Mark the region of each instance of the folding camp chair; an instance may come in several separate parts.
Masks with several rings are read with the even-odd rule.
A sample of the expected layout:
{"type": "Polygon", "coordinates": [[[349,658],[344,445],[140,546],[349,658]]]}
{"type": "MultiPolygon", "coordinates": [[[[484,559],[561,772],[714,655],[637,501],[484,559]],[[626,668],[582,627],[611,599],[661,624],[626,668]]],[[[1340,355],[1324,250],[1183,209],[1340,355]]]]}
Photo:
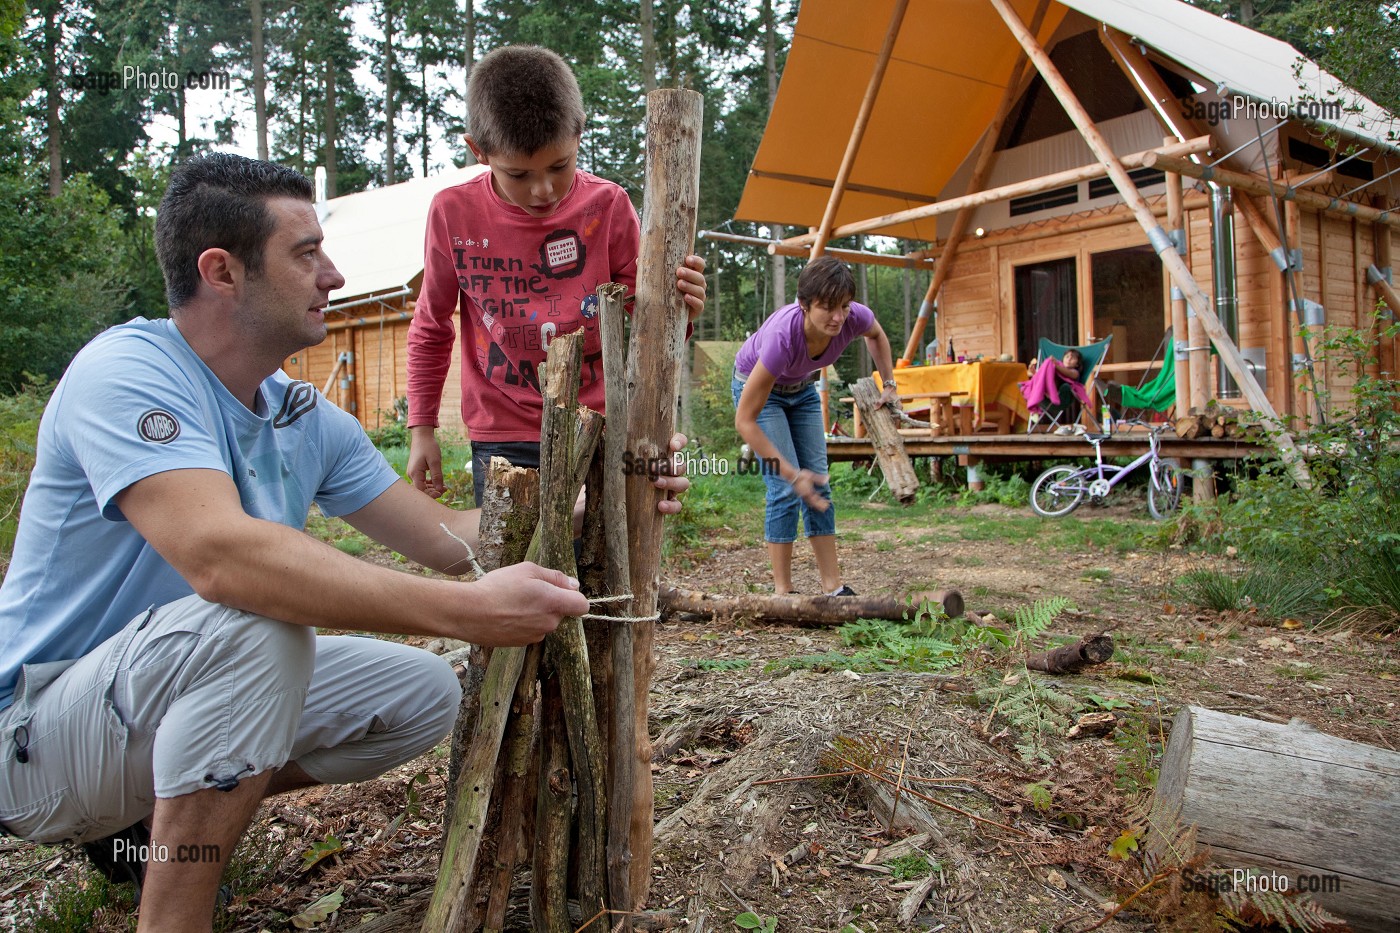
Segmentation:
{"type": "MultiPolygon", "coordinates": [[[[1111,335],[1102,340],[1083,346],[1067,346],[1058,344],[1046,338],[1040,338],[1038,348],[1041,365],[1052,359],[1062,359],[1067,350],[1074,349],[1080,353],[1083,364],[1078,381],[1085,389],[1092,403],[1092,389],[1094,380],[1103,363],[1112,339],[1111,335]]],[[[1062,424],[1071,424],[1079,419],[1079,402],[1071,393],[1061,393],[1059,404],[1044,406],[1038,426],[1044,430],[1050,430],[1062,424]]],[[[1098,422],[1091,403],[1088,416],[1092,424],[1097,428],[1098,422]]]]}
{"type": "Polygon", "coordinates": [[[1161,370],[1149,380],[1145,371],[1137,387],[1119,386],[1105,380],[1103,395],[1116,412],[1115,417],[1128,417],[1128,412],[1133,411],[1144,415],[1149,412],[1167,413],[1174,407],[1176,399],[1174,343],[1172,337],[1172,332],[1169,328],[1152,359],[1152,364],[1161,363],[1161,370]]]}

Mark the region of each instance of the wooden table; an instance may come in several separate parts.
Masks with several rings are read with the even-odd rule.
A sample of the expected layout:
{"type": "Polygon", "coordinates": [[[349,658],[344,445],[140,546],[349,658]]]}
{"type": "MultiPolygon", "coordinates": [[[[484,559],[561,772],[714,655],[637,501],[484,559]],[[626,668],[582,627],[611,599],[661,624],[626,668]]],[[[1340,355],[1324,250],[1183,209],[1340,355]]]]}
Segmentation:
{"type": "MultiPolygon", "coordinates": [[[[921,412],[932,406],[920,403],[925,398],[940,394],[964,396],[971,409],[971,430],[975,430],[988,420],[988,410],[996,404],[1011,410],[1013,427],[1016,423],[1024,425],[1028,417],[1025,400],[1017,384],[1029,378],[1025,365],[1017,362],[987,361],[968,362],[903,368],[895,370],[895,383],[900,396],[909,400],[904,402],[906,413],[921,412]]],[[[874,377],[878,386],[882,383],[877,372],[874,377]]]]}

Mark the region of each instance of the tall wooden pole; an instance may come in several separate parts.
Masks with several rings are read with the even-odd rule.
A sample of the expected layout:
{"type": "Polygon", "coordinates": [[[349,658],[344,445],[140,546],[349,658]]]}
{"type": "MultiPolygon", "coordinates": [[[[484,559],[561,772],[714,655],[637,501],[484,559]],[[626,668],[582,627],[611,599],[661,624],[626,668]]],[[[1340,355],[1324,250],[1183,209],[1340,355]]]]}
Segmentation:
{"type": "MultiPolygon", "coordinates": [[[[1170,232],[1180,237],[1183,245],[1187,243],[1187,234],[1184,219],[1182,179],[1177,173],[1165,174],[1167,210],[1167,225],[1170,232]]],[[[1189,329],[1186,303],[1179,290],[1173,287],[1170,305],[1170,317],[1173,334],[1172,345],[1167,351],[1174,356],[1177,342],[1189,347],[1189,329]]],[[[1175,405],[1178,415],[1185,414],[1190,404],[1190,363],[1188,354],[1186,359],[1177,361],[1174,369],[1175,405]]],[[[1164,143],[1171,141],[1170,136],[1164,143]]]]}
{"type": "MultiPolygon", "coordinates": [[[[919,358],[918,350],[939,291],[949,274],[953,260],[964,237],[974,211],[970,206],[959,210],[954,219],[953,226],[938,260],[931,282],[921,303],[918,315],[907,341],[901,360],[907,363],[919,358]]],[[[971,176],[965,194],[972,194],[982,190],[995,160],[997,142],[1004,124],[1022,89],[1021,84],[1027,62],[1022,54],[1017,59],[1008,78],[1006,89],[991,123],[984,133],[971,176]]],[[[1032,19],[1031,32],[1038,33],[1048,6],[1048,0],[1040,0],[1032,19]]]]}
{"type": "Polygon", "coordinates": [[[820,225],[812,246],[811,257],[816,258],[822,255],[830,234],[867,125],[907,8],[909,0],[896,0],[883,45],[877,57],[873,71],[858,113],[820,225]]]}
{"type": "MultiPolygon", "coordinates": [[[[693,249],[699,196],[699,164],[703,103],[700,93],[681,89],[660,89],[647,96],[645,189],[632,341],[628,359],[627,450],[643,463],[658,462],[669,456],[669,442],[674,429],[688,313],[675,284],[675,270],[693,249]]],[[[650,885],[654,794],[650,771],[651,745],[647,727],[648,694],[653,671],[653,622],[633,622],[635,690],[635,795],[631,803],[631,876],[633,907],[645,903],[650,885]]],[[[660,494],[645,472],[628,476],[626,492],[633,613],[646,617],[656,613],[664,519],[656,509],[660,494]]]]}
{"type": "Polygon", "coordinates": [[[1113,183],[1140,223],[1171,277],[1201,321],[1217,349],[1221,362],[1236,380],[1251,407],[1258,412],[1272,433],[1281,457],[1290,468],[1300,486],[1310,486],[1310,474],[1290,435],[1280,421],[1273,407],[1211,307],[1209,298],[1196,281],[1116,156],[1045,51],[1006,0],[990,0],[1060,102],[1097,158],[1104,164],[1113,183]]]}

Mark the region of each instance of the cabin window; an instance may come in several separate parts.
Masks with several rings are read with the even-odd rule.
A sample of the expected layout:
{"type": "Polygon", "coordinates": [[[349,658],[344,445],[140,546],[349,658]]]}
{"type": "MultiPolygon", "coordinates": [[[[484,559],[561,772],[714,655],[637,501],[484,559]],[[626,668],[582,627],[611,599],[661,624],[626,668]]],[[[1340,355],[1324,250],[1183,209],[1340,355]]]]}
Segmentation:
{"type": "Polygon", "coordinates": [[[1149,361],[1154,358],[1165,332],[1164,275],[1161,261],[1148,244],[1135,247],[1095,253],[1090,256],[1094,335],[1097,340],[1113,334],[1107,362],[1149,361]]]}
{"type": "Polygon", "coordinates": [[[1078,344],[1077,277],[1075,256],[1016,267],[1014,271],[1015,304],[1018,360],[1026,361],[1038,355],[1039,339],[1045,338],[1063,345],[1078,344]]]}

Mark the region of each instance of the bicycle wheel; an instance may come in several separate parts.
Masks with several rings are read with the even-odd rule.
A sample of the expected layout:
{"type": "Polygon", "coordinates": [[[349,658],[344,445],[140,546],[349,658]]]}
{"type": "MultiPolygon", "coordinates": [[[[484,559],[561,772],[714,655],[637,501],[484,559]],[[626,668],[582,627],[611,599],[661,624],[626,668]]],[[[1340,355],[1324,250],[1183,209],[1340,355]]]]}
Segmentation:
{"type": "Polygon", "coordinates": [[[1152,464],[1147,500],[1149,511],[1154,518],[1162,520],[1167,518],[1179,508],[1182,488],[1181,472],[1175,464],[1165,460],[1159,460],[1152,464]]]}
{"type": "Polygon", "coordinates": [[[1062,465],[1046,469],[1033,483],[1030,495],[1030,503],[1036,513],[1045,517],[1059,517],[1070,513],[1081,504],[1085,494],[1085,484],[1079,479],[1080,469],[1069,465],[1062,465]]]}

